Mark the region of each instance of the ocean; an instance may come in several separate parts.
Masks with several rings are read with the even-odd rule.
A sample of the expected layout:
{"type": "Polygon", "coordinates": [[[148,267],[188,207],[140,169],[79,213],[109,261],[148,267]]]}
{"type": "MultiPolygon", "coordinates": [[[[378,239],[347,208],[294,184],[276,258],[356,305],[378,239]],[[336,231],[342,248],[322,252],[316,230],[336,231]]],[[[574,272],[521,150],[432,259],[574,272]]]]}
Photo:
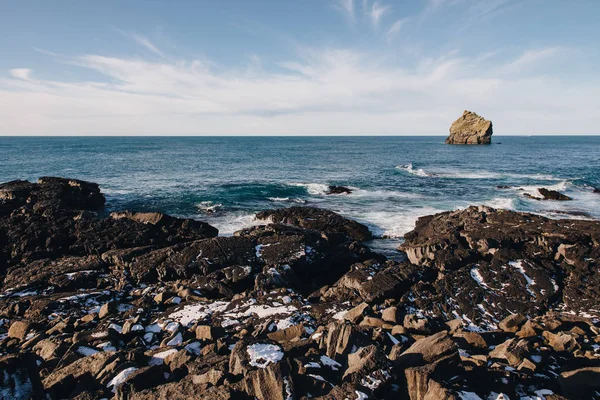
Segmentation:
{"type": "Polygon", "coordinates": [[[411,230],[419,216],[481,204],[513,210],[534,212],[554,218],[600,218],[600,194],[592,192],[594,187],[600,187],[600,137],[554,136],[494,136],[491,146],[453,146],[444,144],[444,137],[0,137],[0,182],[18,179],[35,180],[41,176],[62,176],[98,182],[107,198],[107,212],[114,210],[162,211],[173,215],[203,220],[217,227],[222,235],[230,235],[236,230],[253,224],[253,215],[259,210],[297,205],[310,205],[330,209],[368,225],[378,238],[370,245],[378,250],[393,255],[393,249],[401,242],[403,234],[411,230]],[[556,190],[573,197],[573,201],[539,201],[525,197],[525,193],[535,194],[539,186],[556,190]],[[327,185],[344,185],[354,190],[350,195],[326,195],[327,185]]]}

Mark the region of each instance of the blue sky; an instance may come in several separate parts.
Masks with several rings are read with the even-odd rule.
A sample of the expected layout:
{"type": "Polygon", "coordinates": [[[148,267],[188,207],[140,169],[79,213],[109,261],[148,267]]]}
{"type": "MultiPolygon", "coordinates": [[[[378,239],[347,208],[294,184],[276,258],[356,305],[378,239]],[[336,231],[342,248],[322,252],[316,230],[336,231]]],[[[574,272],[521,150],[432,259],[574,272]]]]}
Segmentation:
{"type": "Polygon", "coordinates": [[[445,135],[451,122],[467,108],[493,120],[496,134],[600,134],[600,107],[599,0],[431,0],[179,1],[0,1],[0,134],[5,135],[343,135],[445,135]]]}

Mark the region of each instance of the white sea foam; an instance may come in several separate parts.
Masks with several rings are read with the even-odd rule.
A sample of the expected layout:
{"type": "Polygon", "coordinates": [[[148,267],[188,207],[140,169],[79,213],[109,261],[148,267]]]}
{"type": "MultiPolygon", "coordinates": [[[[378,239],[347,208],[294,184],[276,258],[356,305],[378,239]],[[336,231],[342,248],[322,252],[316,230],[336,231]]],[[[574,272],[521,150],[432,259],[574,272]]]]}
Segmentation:
{"type": "Polygon", "coordinates": [[[211,219],[207,219],[206,221],[219,230],[219,236],[230,236],[238,230],[259,224],[265,224],[264,220],[258,224],[255,218],[255,213],[242,213],[237,212],[233,213],[228,213],[219,218],[211,219]]]}
{"type": "Polygon", "coordinates": [[[425,207],[385,211],[367,211],[361,214],[347,216],[367,225],[375,236],[382,237],[397,238],[401,238],[408,232],[414,229],[417,219],[423,216],[438,213],[444,211],[431,207],[427,206],[425,207]]]}
{"type": "Polygon", "coordinates": [[[203,201],[199,203],[195,206],[202,212],[210,214],[215,212],[222,207],[222,203],[217,203],[210,201],[203,201]]]}
{"type": "Polygon", "coordinates": [[[558,181],[564,179],[545,174],[525,174],[489,171],[483,170],[463,170],[455,168],[432,168],[427,171],[421,168],[415,168],[411,162],[410,164],[396,166],[396,169],[401,170],[413,175],[421,177],[431,177],[451,179],[500,179],[504,178],[525,179],[548,181],[558,181]]]}
{"type": "Polygon", "coordinates": [[[269,200],[273,202],[290,202],[295,203],[302,204],[306,203],[306,201],[302,199],[298,198],[282,197],[268,197],[268,201],[269,200]]]}
{"type": "Polygon", "coordinates": [[[307,192],[312,195],[324,195],[328,192],[329,188],[330,187],[326,184],[318,183],[289,183],[290,186],[302,187],[306,188],[307,192]]]}
{"type": "Polygon", "coordinates": [[[415,169],[412,163],[408,163],[410,164],[396,166],[397,169],[403,170],[410,174],[422,177],[426,177],[433,176],[426,172],[422,169],[415,169]]]}
{"type": "Polygon", "coordinates": [[[515,199],[513,198],[495,198],[484,202],[484,205],[494,208],[499,209],[515,210],[515,199]]]}

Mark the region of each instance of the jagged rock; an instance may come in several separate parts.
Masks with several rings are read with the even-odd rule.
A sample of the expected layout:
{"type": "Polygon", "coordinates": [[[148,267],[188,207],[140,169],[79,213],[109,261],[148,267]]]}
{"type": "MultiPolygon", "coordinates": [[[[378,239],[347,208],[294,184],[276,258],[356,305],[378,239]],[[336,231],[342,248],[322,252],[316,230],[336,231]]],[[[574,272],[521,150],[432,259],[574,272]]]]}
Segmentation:
{"type": "Polygon", "coordinates": [[[87,357],[81,358],[62,368],[56,369],[43,380],[44,389],[54,398],[65,398],[78,393],[81,388],[76,385],[85,382],[85,386],[90,390],[100,387],[100,383],[96,379],[100,377],[101,372],[111,364],[121,357],[113,352],[99,352],[91,355],[87,357]]]}
{"type": "Polygon", "coordinates": [[[509,339],[501,344],[495,347],[489,354],[490,357],[499,359],[503,359],[507,361],[511,366],[516,367],[520,365],[523,361],[524,357],[528,354],[529,350],[529,344],[526,340],[522,339],[518,341],[515,339],[509,339]]]}
{"type": "Polygon", "coordinates": [[[508,316],[499,323],[499,328],[506,332],[516,333],[519,329],[527,320],[525,317],[519,314],[513,314],[508,316]]]}
{"type": "Polygon", "coordinates": [[[367,303],[363,302],[361,303],[344,314],[344,319],[350,321],[354,323],[360,322],[360,321],[363,317],[365,310],[368,309],[369,305],[367,303]]]}
{"type": "Polygon", "coordinates": [[[344,218],[337,214],[328,210],[311,207],[293,207],[289,208],[264,211],[257,214],[256,218],[260,220],[265,220],[269,219],[275,223],[283,223],[324,232],[327,234],[343,234],[353,240],[368,240],[372,238],[372,234],[366,226],[355,221],[344,218]]]}
{"type": "Polygon", "coordinates": [[[25,339],[25,338],[30,327],[30,323],[27,321],[16,321],[11,324],[11,325],[8,331],[8,337],[15,338],[21,340],[25,339]]]}
{"type": "Polygon", "coordinates": [[[432,363],[436,361],[449,356],[457,358],[458,356],[457,346],[445,330],[432,335],[418,340],[413,344],[396,359],[397,364],[405,368],[416,367],[432,363]]]}
{"type": "Polygon", "coordinates": [[[600,230],[598,221],[573,221],[567,226],[562,222],[527,213],[520,213],[481,206],[419,218],[414,231],[405,234],[405,242],[401,247],[413,264],[428,266],[438,269],[443,274],[432,284],[416,284],[405,296],[410,307],[423,310],[433,316],[447,319],[455,312],[459,315],[465,315],[476,324],[489,326],[491,330],[500,321],[512,313],[519,313],[529,318],[543,314],[554,300],[561,289],[567,309],[577,312],[587,312],[600,302],[600,294],[591,289],[591,282],[600,281],[599,277],[590,272],[590,262],[600,257],[600,230]],[[587,245],[572,245],[576,243],[587,245]]]}
{"type": "Polygon", "coordinates": [[[573,336],[569,334],[560,332],[556,334],[552,333],[553,332],[544,331],[542,335],[547,341],[550,346],[557,352],[568,351],[573,351],[577,346],[577,342],[573,336]]]}
{"type": "Polygon", "coordinates": [[[348,194],[352,193],[352,190],[346,187],[342,186],[334,186],[330,185],[326,193],[327,194],[331,195],[332,194],[348,194]]]}
{"type": "Polygon", "coordinates": [[[475,113],[465,110],[461,117],[456,120],[450,127],[450,134],[445,142],[448,144],[490,144],[493,131],[491,121],[486,120],[475,113]]]}
{"type": "Polygon", "coordinates": [[[545,200],[566,201],[573,200],[572,198],[561,193],[557,191],[544,188],[539,188],[538,191],[542,197],[537,197],[528,193],[524,193],[524,196],[537,200],[545,200]]]}

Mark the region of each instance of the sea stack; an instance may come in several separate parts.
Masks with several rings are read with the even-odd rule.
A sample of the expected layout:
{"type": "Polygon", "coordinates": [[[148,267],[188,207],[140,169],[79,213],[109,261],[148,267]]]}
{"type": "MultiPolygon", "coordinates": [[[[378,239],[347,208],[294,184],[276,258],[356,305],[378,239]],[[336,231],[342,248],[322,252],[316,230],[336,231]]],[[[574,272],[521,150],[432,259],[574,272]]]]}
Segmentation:
{"type": "Polygon", "coordinates": [[[473,112],[465,110],[461,117],[460,117],[450,126],[450,134],[444,143],[448,144],[491,144],[491,137],[493,133],[492,122],[484,118],[473,112]]]}

